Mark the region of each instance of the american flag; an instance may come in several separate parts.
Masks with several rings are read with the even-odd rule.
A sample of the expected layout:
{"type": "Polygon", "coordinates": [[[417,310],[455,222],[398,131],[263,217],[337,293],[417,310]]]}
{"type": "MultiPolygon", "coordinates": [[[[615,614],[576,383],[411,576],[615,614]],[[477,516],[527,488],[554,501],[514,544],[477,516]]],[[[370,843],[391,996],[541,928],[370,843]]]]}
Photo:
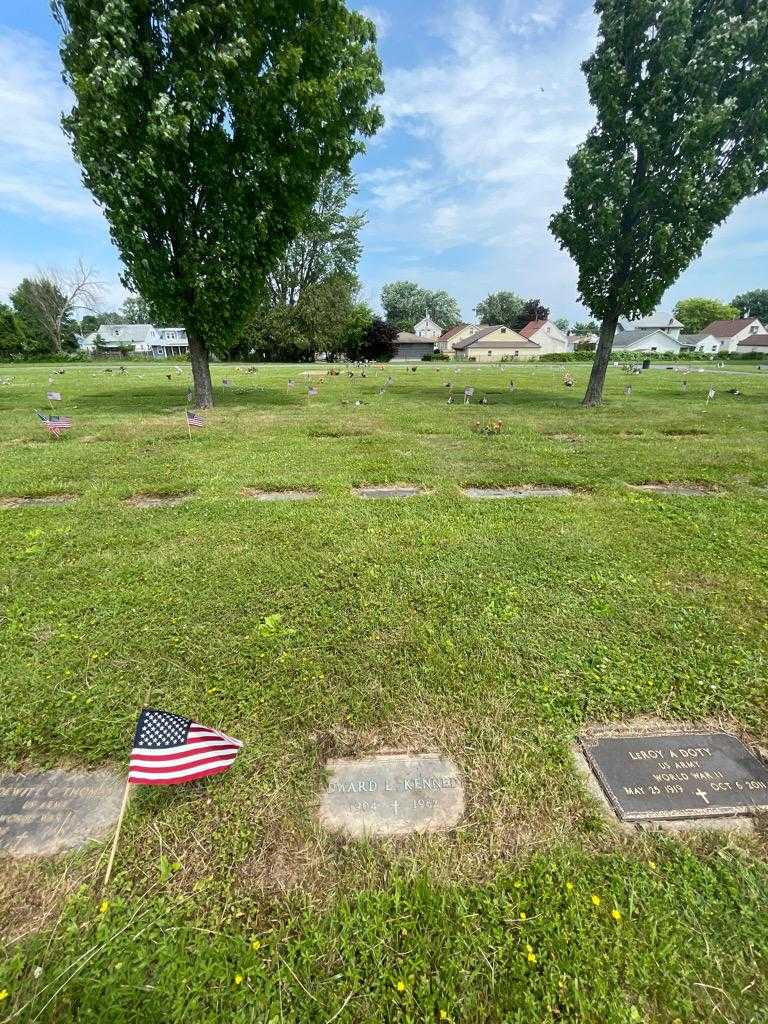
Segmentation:
{"type": "Polygon", "coordinates": [[[242,745],[241,741],[234,739],[219,731],[198,724],[186,717],[159,710],[144,708],[139,717],[130,758],[128,782],[134,784],[153,785],[179,784],[226,771],[234,761],[242,745]]]}
{"type": "Polygon", "coordinates": [[[193,427],[201,428],[205,426],[205,420],[199,413],[188,411],[186,414],[188,426],[193,427]]]}
{"type": "Polygon", "coordinates": [[[72,426],[72,421],[69,417],[54,415],[47,415],[36,410],[36,414],[41,421],[44,427],[48,432],[57,437],[72,426]]]}

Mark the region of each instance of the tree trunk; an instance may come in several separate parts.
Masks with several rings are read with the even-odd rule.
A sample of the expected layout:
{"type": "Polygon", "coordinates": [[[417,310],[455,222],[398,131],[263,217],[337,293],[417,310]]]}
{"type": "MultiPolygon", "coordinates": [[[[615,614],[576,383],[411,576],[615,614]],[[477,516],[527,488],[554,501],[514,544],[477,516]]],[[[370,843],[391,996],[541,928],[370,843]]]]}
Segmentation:
{"type": "Polygon", "coordinates": [[[187,328],[188,345],[194,385],[195,402],[198,409],[211,408],[214,404],[214,399],[209,362],[209,352],[206,344],[195,331],[187,328]]]}
{"type": "Polygon", "coordinates": [[[588,407],[599,405],[602,399],[602,395],[605,378],[615,336],[618,320],[618,315],[611,315],[603,318],[601,325],[598,345],[596,351],[588,386],[582,404],[588,407]]]}

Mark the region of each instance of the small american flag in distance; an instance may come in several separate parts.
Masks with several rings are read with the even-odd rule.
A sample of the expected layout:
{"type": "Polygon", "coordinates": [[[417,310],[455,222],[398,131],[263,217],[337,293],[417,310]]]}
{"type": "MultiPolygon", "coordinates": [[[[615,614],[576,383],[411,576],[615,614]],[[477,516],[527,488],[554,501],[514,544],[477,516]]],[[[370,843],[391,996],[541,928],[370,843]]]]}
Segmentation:
{"type": "Polygon", "coordinates": [[[203,726],[183,716],[145,707],[139,717],[130,758],[128,783],[148,785],[166,785],[183,783],[224,772],[232,765],[243,743],[215,729],[203,726]]]}
{"type": "Polygon", "coordinates": [[[205,420],[199,413],[188,411],[186,412],[187,422],[190,427],[196,427],[201,428],[205,426],[205,420]]]}

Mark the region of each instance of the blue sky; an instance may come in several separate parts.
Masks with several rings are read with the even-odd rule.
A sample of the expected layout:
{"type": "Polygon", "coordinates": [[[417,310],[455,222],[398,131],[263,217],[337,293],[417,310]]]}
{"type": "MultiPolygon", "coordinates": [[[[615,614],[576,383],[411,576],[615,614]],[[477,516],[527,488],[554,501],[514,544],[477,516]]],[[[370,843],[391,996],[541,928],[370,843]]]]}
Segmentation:
{"type": "MultiPolygon", "coordinates": [[[[546,227],[550,215],[561,203],[567,158],[589,128],[592,118],[579,65],[594,45],[595,21],[590,5],[576,0],[463,0],[459,2],[383,0],[370,4],[359,3],[378,26],[387,89],[381,103],[387,124],[355,164],[360,190],[356,205],[368,211],[360,273],[364,299],[376,307],[383,283],[404,277],[431,288],[444,288],[456,296],[467,319],[473,318],[473,306],[489,292],[504,288],[542,299],[556,315],[580,318],[574,265],[557,247],[546,227]]],[[[57,33],[46,0],[3,0],[0,23],[0,299],[25,275],[48,266],[67,266],[80,257],[97,268],[106,285],[105,306],[115,308],[125,295],[118,281],[120,265],[101,214],[84,189],[58,124],[58,113],[69,101],[58,68],[57,33]]],[[[768,199],[763,195],[741,204],[665,298],[665,307],[690,294],[730,298],[737,292],[768,285],[768,199]]]]}

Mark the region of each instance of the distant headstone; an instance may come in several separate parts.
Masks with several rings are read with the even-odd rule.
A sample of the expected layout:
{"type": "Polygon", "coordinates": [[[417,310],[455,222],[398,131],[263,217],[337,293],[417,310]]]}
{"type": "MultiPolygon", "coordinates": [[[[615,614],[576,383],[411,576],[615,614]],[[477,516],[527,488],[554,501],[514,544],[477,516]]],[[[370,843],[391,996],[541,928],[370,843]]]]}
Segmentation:
{"type": "Polygon", "coordinates": [[[31,856],[50,856],[65,850],[85,845],[90,840],[100,837],[116,823],[119,814],[125,783],[111,774],[61,771],[0,775],[0,853],[16,857],[31,856]]]}
{"type": "Polygon", "coordinates": [[[749,814],[768,808],[768,768],[759,760],[734,736],[727,732],[608,736],[593,739],[580,737],[580,742],[588,763],[619,818],[627,822],[706,818],[749,814]]]}
{"type": "Polygon", "coordinates": [[[328,829],[357,837],[368,835],[390,836],[441,831],[451,828],[459,822],[464,812],[464,794],[462,781],[455,763],[439,754],[387,754],[367,758],[334,760],[328,763],[329,780],[321,799],[319,814],[321,824],[328,829]]]}

